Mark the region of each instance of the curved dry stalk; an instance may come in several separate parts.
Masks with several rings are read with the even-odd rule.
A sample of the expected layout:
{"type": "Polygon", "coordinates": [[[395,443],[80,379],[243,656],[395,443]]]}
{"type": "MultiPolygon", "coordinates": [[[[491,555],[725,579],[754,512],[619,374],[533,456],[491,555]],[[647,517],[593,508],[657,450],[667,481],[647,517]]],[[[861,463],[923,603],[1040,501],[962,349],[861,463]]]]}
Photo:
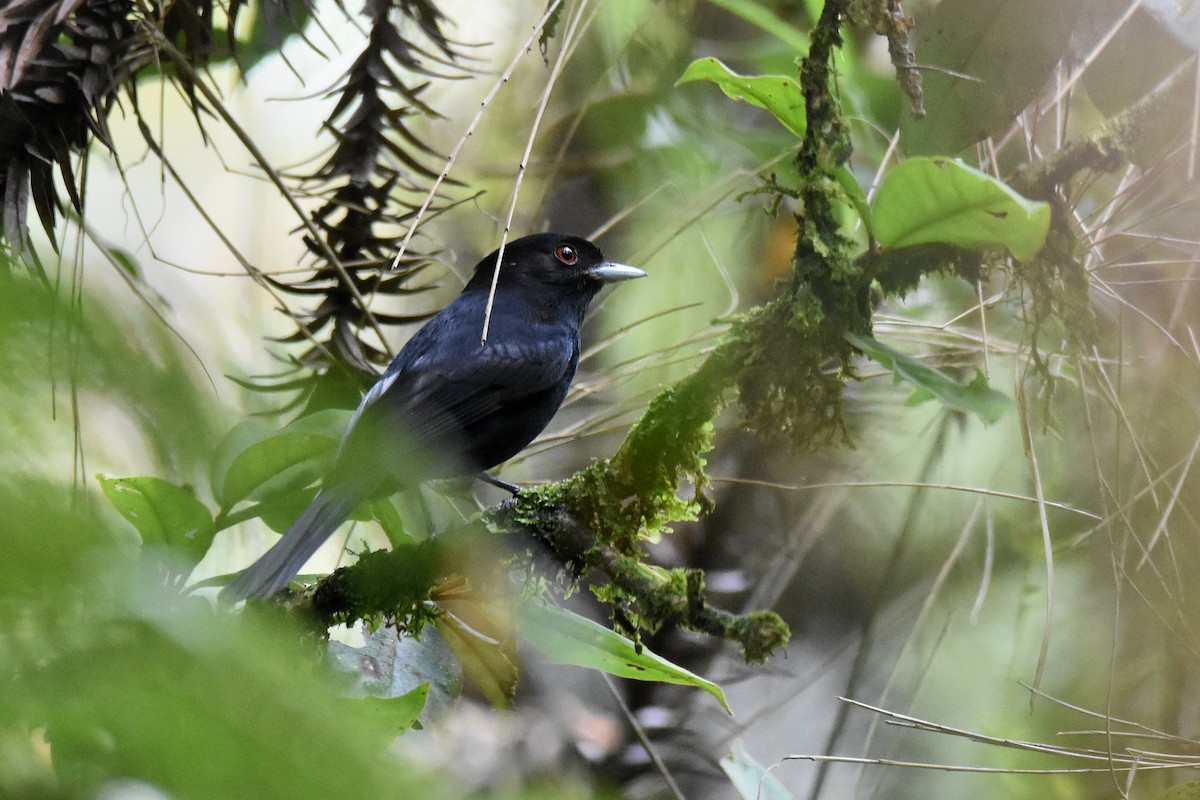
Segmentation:
{"type": "MultiPolygon", "coordinates": [[[[1153,753],[1142,751],[1130,751],[1126,754],[1120,754],[1101,749],[1073,747],[995,736],[930,721],[841,696],[840,701],[850,707],[863,710],[882,716],[887,723],[897,727],[961,738],[977,743],[1038,754],[1105,763],[1106,767],[1085,769],[1076,768],[1041,770],[1014,769],[1014,774],[1054,774],[1084,771],[1098,773],[1108,772],[1120,767],[1132,769],[1162,769],[1193,768],[1200,764],[1200,756],[1169,753],[1153,753]]],[[[926,767],[936,769],[999,772],[1008,772],[1008,768],[963,767],[891,761],[887,759],[870,759],[836,756],[789,755],[783,760],[812,760],[831,759],[837,762],[926,767]]]]}
{"type": "Polygon", "coordinates": [[[936,490],[977,494],[985,497],[1012,500],[1033,505],[1037,505],[1042,502],[1047,506],[1082,516],[1092,520],[1102,521],[1102,517],[1098,514],[1067,503],[1050,500],[1040,500],[1035,496],[1031,496],[980,487],[932,482],[894,481],[837,481],[801,484],[786,484],[769,481],[714,475],[710,477],[715,484],[719,482],[763,487],[788,491],[817,491],[830,489],[895,488],[908,488],[924,490],[936,490]]]}

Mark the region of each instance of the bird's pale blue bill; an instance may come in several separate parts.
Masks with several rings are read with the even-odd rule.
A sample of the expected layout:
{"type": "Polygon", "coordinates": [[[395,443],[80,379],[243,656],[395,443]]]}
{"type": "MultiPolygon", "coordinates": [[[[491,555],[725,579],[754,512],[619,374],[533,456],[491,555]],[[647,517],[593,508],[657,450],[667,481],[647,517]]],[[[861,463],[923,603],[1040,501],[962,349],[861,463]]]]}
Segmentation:
{"type": "Polygon", "coordinates": [[[592,276],[606,283],[618,282],[647,276],[646,272],[639,268],[614,262],[604,262],[590,270],[592,276]]]}

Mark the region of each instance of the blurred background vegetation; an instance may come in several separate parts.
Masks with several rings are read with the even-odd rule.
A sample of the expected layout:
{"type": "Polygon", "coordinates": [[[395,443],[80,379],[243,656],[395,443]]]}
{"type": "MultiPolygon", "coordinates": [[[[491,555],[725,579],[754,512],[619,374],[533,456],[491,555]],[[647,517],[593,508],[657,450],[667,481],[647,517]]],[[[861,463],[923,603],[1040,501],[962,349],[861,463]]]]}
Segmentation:
{"type": "MultiPolygon", "coordinates": [[[[184,585],[244,566],[273,536],[258,520],[213,532],[213,545],[146,541],[107,503],[96,476],[153,476],[191,489],[202,507],[216,507],[212,475],[227,431],[254,414],[273,430],[305,410],[351,405],[366,374],[399,348],[416,320],[454,296],[477,258],[495,247],[512,209],[512,236],[550,228],[594,236],[610,258],[644,267],[652,277],[601,301],[590,323],[584,371],[552,430],[500,474],[515,481],[556,480],[613,449],[652,395],[693,368],[738,313],[766,300],[791,269],[800,209],[778,187],[794,185],[796,137],[761,111],[702,83],[674,85],[692,60],[713,55],[740,73],[797,76],[820,0],[575,0],[563,3],[369,2],[364,10],[327,1],[143,4],[62,0],[0,7],[0,153],[5,157],[5,261],[0,267],[0,549],[0,797],[738,797],[718,761],[736,748],[772,770],[768,797],[1157,797],[1200,767],[1200,635],[1193,577],[1200,568],[1200,489],[1190,467],[1200,449],[1200,346],[1196,338],[1199,5],[1164,2],[908,2],[927,113],[918,121],[897,84],[884,38],[849,24],[835,77],[855,148],[849,165],[865,188],[906,156],[941,153],[1007,179],[1105,131],[1133,132],[1061,193],[1078,237],[1060,273],[1035,275],[996,255],[975,281],[937,275],[874,308],[875,337],[965,382],[979,369],[1015,403],[998,423],[910,397],[886,369],[864,360],[845,397],[846,444],[804,456],[741,430],[736,406],[721,415],[709,466],[717,508],[651,548],[657,563],[704,567],[713,602],[734,611],[773,607],[793,627],[790,645],[765,665],[746,666],[732,646],[669,630],[646,640],[657,652],[724,686],[734,716],[696,689],[612,680],[526,654],[513,706],[495,710],[471,694],[432,707],[411,732],[408,706],[352,700],[354,679],[318,659],[319,645],[270,611],[233,616],[184,585]],[[458,156],[396,273],[386,269],[450,153],[458,156]],[[353,269],[378,328],[336,274],[335,260],[353,269]],[[37,35],[59,45],[33,59],[16,45],[37,35]],[[398,111],[377,130],[379,99],[398,111]],[[1087,282],[1082,296],[1060,290],[1074,276],[1087,282]],[[48,192],[62,197],[65,215],[48,212],[48,192]]],[[[321,553],[325,568],[384,534],[361,524],[321,553]]],[[[448,698],[460,691],[449,665],[434,675],[448,698]]],[[[739,756],[726,769],[750,775],[753,797],[759,769],[739,756]]],[[[867,242],[849,212],[845,232],[867,242]]]]}

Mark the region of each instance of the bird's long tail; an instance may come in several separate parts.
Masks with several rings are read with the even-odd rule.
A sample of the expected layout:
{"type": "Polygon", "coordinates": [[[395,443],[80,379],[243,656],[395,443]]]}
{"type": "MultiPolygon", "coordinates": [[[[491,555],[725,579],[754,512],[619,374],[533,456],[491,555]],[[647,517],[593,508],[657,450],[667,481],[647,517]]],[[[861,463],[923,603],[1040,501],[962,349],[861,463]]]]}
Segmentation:
{"type": "Polygon", "coordinates": [[[358,494],[346,488],[336,487],[331,490],[322,490],[289,528],[278,542],[256,561],[240,573],[220,594],[221,601],[231,602],[252,597],[267,598],[280,591],[299,571],[304,564],[341,523],[345,521],[360,501],[358,494]]]}

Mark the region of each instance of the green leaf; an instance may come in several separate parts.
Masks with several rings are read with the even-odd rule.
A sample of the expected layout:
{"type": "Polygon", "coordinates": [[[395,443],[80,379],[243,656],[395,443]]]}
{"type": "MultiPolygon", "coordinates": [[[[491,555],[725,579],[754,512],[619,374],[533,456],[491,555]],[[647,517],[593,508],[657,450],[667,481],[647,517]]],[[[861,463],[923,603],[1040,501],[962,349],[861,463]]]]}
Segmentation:
{"type": "Polygon", "coordinates": [[[885,248],[897,248],[936,242],[972,249],[1005,246],[1017,259],[1026,260],[1035,255],[1043,246],[1050,222],[1050,209],[1047,203],[1028,200],[1000,181],[958,161],[944,158],[915,158],[906,160],[888,174],[877,191],[873,205],[875,239],[885,248]]]}
{"type": "Polygon", "coordinates": [[[246,499],[262,499],[289,493],[308,485],[322,473],[320,466],[336,447],[337,440],[317,434],[298,432],[288,432],[267,439],[250,447],[235,460],[225,478],[223,499],[228,507],[246,499]]]}
{"type": "Polygon", "coordinates": [[[125,272],[128,276],[137,280],[143,280],[142,272],[136,258],[127,250],[117,247],[110,246],[105,249],[105,253],[111,258],[116,266],[125,272]]]}
{"type": "Polygon", "coordinates": [[[732,712],[720,687],[655,654],[644,646],[638,654],[633,642],[617,633],[584,617],[539,601],[531,600],[518,605],[517,626],[521,634],[552,663],[579,666],[598,670],[620,677],[694,686],[712,694],[728,712],[732,712]]]}
{"type": "Polygon", "coordinates": [[[741,740],[734,740],[731,752],[720,760],[720,765],[743,800],[790,800],[792,796],[780,781],[746,751],[741,740]]]}
{"type": "Polygon", "coordinates": [[[843,190],[847,199],[857,212],[869,236],[875,239],[873,215],[866,194],[858,180],[850,169],[844,165],[839,165],[834,171],[834,177],[843,190]]]}
{"type": "Polygon", "coordinates": [[[1038,96],[1071,45],[1076,22],[1084,6],[1083,0],[994,0],[983,5],[976,0],[942,0],[927,16],[919,15],[916,20],[917,44],[915,55],[917,63],[930,67],[921,71],[927,116],[919,120],[906,116],[901,123],[901,145],[908,154],[954,154],[987,137],[999,133],[1038,96]]]}
{"type": "Polygon", "coordinates": [[[346,424],[348,412],[338,409],[329,409],[304,417],[278,431],[271,432],[252,424],[239,425],[229,434],[220,449],[214,477],[214,491],[223,508],[228,509],[246,499],[275,499],[302,489],[319,477],[335,452],[346,424]]]}
{"type": "Polygon", "coordinates": [[[911,405],[935,398],[951,409],[978,415],[987,424],[997,422],[1013,404],[1007,396],[989,387],[982,372],[978,371],[975,378],[965,386],[955,382],[940,372],[921,363],[909,356],[883,344],[872,337],[846,332],[846,339],[869,357],[894,372],[895,382],[906,381],[917,388],[908,401],[911,405]]]}
{"type": "Polygon", "coordinates": [[[145,545],[161,545],[180,556],[189,567],[193,567],[204,557],[212,543],[215,531],[212,515],[204,504],[198,500],[190,487],[177,485],[155,477],[110,478],[100,475],[98,479],[105,496],[119,513],[136,527],[145,545]]]}
{"type": "Polygon", "coordinates": [[[384,531],[389,541],[393,547],[403,544],[412,544],[417,540],[407,531],[401,514],[391,497],[376,500],[370,503],[371,518],[377,521],[384,531]]]}
{"type": "Polygon", "coordinates": [[[414,726],[423,710],[430,691],[430,682],[425,682],[404,694],[394,697],[368,697],[351,699],[349,702],[381,725],[394,726],[398,733],[405,733],[414,726]]]}
{"type": "MultiPolygon", "coordinates": [[[[258,518],[272,530],[283,534],[312,502],[320,487],[305,487],[272,496],[270,499],[247,506],[219,520],[222,530],[250,519],[258,518]]],[[[382,500],[359,504],[346,519],[358,522],[378,520],[394,545],[406,541],[386,526],[395,524],[393,516],[385,516],[389,511],[383,507],[389,501],[382,500]]]]}
{"type": "Polygon", "coordinates": [[[803,92],[795,81],[784,75],[742,76],[732,71],[715,57],[705,57],[692,62],[675,85],[701,80],[715,82],[726,95],[767,110],[782,124],[798,138],[803,138],[806,127],[806,108],[803,92]]]}
{"type": "Polygon", "coordinates": [[[290,526],[312,502],[317,492],[315,488],[303,488],[267,501],[249,506],[242,511],[236,512],[235,516],[252,515],[245,518],[259,518],[272,530],[278,533],[284,533],[290,526]]]}
{"type": "Polygon", "coordinates": [[[223,438],[217,447],[210,470],[210,479],[215,498],[221,506],[227,508],[233,505],[225,502],[224,479],[234,459],[249,446],[269,437],[276,431],[256,419],[247,419],[234,426],[223,438]]]}
{"type": "Polygon", "coordinates": [[[414,759],[391,753],[401,720],[380,714],[368,703],[352,703],[340,696],[315,657],[317,651],[301,629],[276,615],[218,615],[203,598],[182,601],[167,590],[155,595],[145,590],[116,604],[88,597],[94,607],[71,619],[82,631],[54,628],[53,648],[5,647],[29,652],[13,671],[5,659],[5,732],[19,725],[44,729],[63,780],[49,783],[46,791],[15,791],[22,797],[90,798],[104,795],[104,784],[134,776],[153,783],[158,797],[218,800],[351,797],[385,800],[446,797],[414,759]],[[11,707],[19,709],[16,724],[8,722],[11,707]]]}

